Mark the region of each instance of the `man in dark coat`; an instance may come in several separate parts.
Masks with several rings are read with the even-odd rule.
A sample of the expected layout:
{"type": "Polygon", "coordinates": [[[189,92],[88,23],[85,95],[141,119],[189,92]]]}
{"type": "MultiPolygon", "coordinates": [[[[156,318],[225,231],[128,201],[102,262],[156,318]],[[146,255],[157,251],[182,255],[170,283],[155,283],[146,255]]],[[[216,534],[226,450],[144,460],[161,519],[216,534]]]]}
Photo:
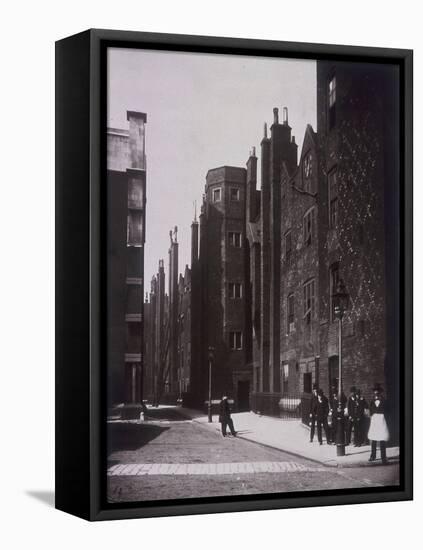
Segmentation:
{"type": "Polygon", "coordinates": [[[359,438],[358,429],[359,420],[358,413],[358,403],[357,388],[354,386],[350,388],[350,395],[347,402],[347,409],[348,415],[346,425],[346,445],[350,445],[352,432],[354,432],[354,446],[358,446],[358,442],[359,438]]]}
{"type": "Polygon", "coordinates": [[[220,408],[219,421],[221,424],[222,436],[226,438],[227,432],[226,434],[227,425],[231,432],[232,436],[236,436],[237,432],[235,431],[233,421],[231,417],[231,414],[227,396],[223,396],[220,404],[220,408]]]}
{"type": "Polygon", "coordinates": [[[324,430],[326,438],[327,443],[330,444],[329,430],[327,421],[329,410],[329,405],[328,400],[320,388],[317,393],[317,398],[314,403],[314,415],[316,420],[317,426],[317,432],[319,443],[322,446],[322,425],[324,430]]]}
{"type": "Polygon", "coordinates": [[[357,388],[357,401],[358,399],[357,408],[357,419],[358,417],[357,426],[357,439],[354,441],[357,441],[357,446],[365,445],[366,439],[366,424],[367,420],[366,415],[366,410],[368,410],[368,403],[361,394],[361,390],[357,388]]]}
{"type": "MultiPolygon", "coordinates": [[[[336,387],[332,387],[332,396],[329,402],[330,409],[329,412],[331,416],[332,421],[331,430],[331,441],[335,442],[336,438],[338,417],[338,408],[339,406],[338,391],[336,387]]],[[[342,393],[341,398],[341,403],[342,419],[344,416],[344,410],[347,402],[346,397],[344,393],[342,393]]]]}
{"type": "Polygon", "coordinates": [[[310,442],[313,442],[315,432],[316,418],[314,413],[315,407],[315,403],[317,399],[317,385],[313,384],[311,401],[310,404],[309,424],[310,428],[310,442]]]}

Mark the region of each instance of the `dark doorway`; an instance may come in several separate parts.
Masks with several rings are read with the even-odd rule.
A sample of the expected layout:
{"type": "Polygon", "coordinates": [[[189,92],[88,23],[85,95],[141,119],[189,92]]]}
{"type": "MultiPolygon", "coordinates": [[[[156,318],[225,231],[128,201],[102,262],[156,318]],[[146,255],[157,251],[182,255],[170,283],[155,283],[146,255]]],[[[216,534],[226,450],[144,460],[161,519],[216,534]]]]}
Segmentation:
{"type": "Polygon", "coordinates": [[[238,411],[242,412],[243,411],[250,411],[249,393],[250,395],[250,381],[238,381],[237,402],[238,400],[238,411]]]}

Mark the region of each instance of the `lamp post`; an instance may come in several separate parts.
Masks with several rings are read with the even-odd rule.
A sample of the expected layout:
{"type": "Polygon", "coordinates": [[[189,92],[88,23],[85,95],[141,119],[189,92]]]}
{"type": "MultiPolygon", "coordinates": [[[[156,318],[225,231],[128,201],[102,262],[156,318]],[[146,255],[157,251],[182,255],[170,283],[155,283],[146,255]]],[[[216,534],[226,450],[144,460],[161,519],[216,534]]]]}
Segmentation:
{"type": "Polygon", "coordinates": [[[208,364],[209,368],[208,377],[208,422],[212,424],[212,364],[214,348],[211,346],[209,346],[208,351],[208,364]]]}
{"type": "Polygon", "coordinates": [[[335,317],[338,319],[338,366],[339,370],[338,377],[338,396],[337,419],[337,424],[335,440],[337,451],[337,456],[345,456],[345,436],[344,415],[342,399],[342,320],[345,312],[348,308],[349,304],[349,297],[344,283],[342,279],[339,279],[336,289],[332,296],[333,309],[335,317]]]}

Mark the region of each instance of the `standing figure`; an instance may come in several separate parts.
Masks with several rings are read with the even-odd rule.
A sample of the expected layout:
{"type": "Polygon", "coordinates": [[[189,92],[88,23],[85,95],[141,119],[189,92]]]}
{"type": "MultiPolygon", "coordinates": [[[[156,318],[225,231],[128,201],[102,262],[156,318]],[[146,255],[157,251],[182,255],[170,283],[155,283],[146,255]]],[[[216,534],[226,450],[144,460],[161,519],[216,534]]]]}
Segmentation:
{"type": "Polygon", "coordinates": [[[331,419],[330,434],[331,442],[333,443],[335,442],[337,423],[338,396],[336,388],[332,388],[332,392],[329,401],[329,414],[331,419]]]}
{"type": "Polygon", "coordinates": [[[370,426],[368,434],[368,439],[371,440],[371,454],[369,460],[370,462],[376,460],[377,441],[378,443],[379,441],[382,463],[387,464],[386,453],[386,443],[389,439],[389,432],[385,417],[385,413],[386,403],[383,397],[383,388],[379,385],[375,385],[373,389],[373,398],[370,403],[370,426]]]}
{"type": "Polygon", "coordinates": [[[365,427],[367,418],[366,417],[366,412],[368,409],[368,403],[361,394],[361,390],[357,388],[357,423],[356,427],[357,431],[357,434],[354,441],[356,446],[360,446],[364,444],[366,439],[365,433],[366,433],[365,427]]]}
{"type": "MultiPolygon", "coordinates": [[[[335,386],[332,389],[332,396],[329,403],[330,407],[329,413],[331,416],[331,439],[332,443],[335,443],[337,431],[338,423],[338,411],[339,407],[338,390],[335,386]]],[[[342,422],[344,422],[344,416],[345,408],[347,401],[345,394],[342,391],[341,398],[341,414],[342,422]]]]}
{"type": "Polygon", "coordinates": [[[313,384],[311,401],[310,404],[309,424],[310,428],[310,442],[313,442],[315,431],[316,418],[314,412],[315,407],[315,403],[317,399],[317,385],[313,384]]]}
{"type": "Polygon", "coordinates": [[[358,405],[357,388],[354,386],[350,388],[350,395],[347,402],[347,412],[346,435],[346,442],[345,442],[347,446],[351,444],[351,436],[354,431],[354,446],[357,446],[358,440],[358,405]]]}
{"type": "Polygon", "coordinates": [[[316,420],[317,426],[317,432],[319,443],[322,446],[322,425],[324,430],[326,438],[327,443],[330,444],[330,439],[329,435],[328,422],[327,420],[329,411],[329,406],[328,399],[324,395],[323,390],[319,389],[317,393],[317,398],[314,403],[314,415],[316,420]]]}
{"type": "Polygon", "coordinates": [[[226,438],[227,432],[226,434],[227,425],[231,432],[232,436],[236,436],[237,432],[235,431],[233,421],[231,417],[231,414],[227,396],[224,395],[220,403],[220,408],[219,421],[221,424],[222,436],[226,438]]]}

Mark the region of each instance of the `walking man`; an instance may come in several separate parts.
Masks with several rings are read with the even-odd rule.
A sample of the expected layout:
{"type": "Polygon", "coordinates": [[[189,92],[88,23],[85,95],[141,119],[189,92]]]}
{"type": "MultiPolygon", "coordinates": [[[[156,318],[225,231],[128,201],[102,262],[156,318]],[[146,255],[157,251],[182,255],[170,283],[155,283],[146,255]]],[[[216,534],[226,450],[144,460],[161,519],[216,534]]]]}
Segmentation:
{"type": "Polygon", "coordinates": [[[235,437],[237,433],[234,428],[233,421],[231,417],[230,407],[229,405],[227,396],[224,395],[220,403],[220,407],[219,422],[221,423],[222,437],[226,437],[227,433],[226,432],[228,426],[233,437],[235,437]]]}

